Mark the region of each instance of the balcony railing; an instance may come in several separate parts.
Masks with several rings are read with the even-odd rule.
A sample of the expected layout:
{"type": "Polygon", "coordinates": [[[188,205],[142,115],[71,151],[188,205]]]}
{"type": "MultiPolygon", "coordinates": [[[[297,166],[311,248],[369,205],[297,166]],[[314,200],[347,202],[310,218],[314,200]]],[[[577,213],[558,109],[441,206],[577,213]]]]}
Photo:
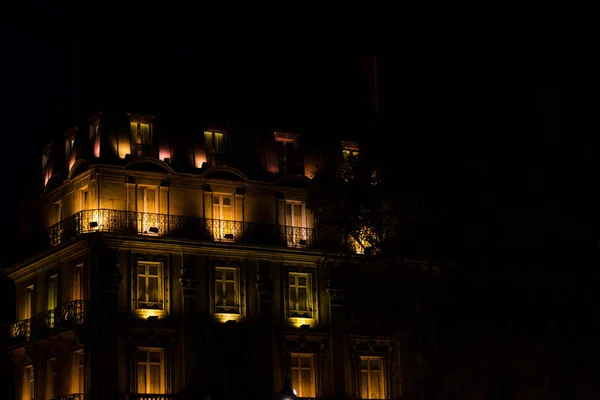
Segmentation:
{"type": "Polygon", "coordinates": [[[128,400],[174,400],[178,398],[178,394],[129,394],[126,396],[128,400]]]}
{"type": "Polygon", "coordinates": [[[85,400],[87,399],[87,395],[83,393],[74,393],[76,394],[71,394],[65,395],[52,399],[53,400],[85,400]]]}
{"type": "Polygon", "coordinates": [[[78,300],[61,305],[54,309],[45,311],[34,316],[30,319],[19,321],[9,326],[9,334],[11,339],[14,344],[24,343],[32,339],[36,339],[41,338],[49,334],[52,329],[56,328],[58,329],[68,327],[70,323],[80,324],[84,322],[87,312],[87,301],[82,300],[78,300]]]}
{"type": "Polygon", "coordinates": [[[87,233],[100,232],[109,232],[139,235],[180,237],[188,239],[267,245],[275,245],[299,248],[318,248],[340,250],[347,249],[347,241],[337,232],[321,229],[286,226],[251,222],[231,221],[194,217],[105,209],[81,211],[48,228],[49,244],[55,246],[87,233]]]}

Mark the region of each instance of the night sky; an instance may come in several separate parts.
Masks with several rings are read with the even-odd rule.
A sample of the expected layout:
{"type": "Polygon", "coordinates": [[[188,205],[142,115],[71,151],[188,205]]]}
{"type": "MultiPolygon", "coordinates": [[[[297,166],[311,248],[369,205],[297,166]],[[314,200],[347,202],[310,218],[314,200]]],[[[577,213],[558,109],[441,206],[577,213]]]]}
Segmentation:
{"type": "MultiPolygon", "coordinates": [[[[267,24],[257,33],[239,27],[240,41],[230,41],[236,30],[229,25],[226,35],[206,34],[219,27],[207,25],[169,29],[176,24],[167,22],[145,32],[133,27],[100,29],[89,17],[69,19],[64,11],[47,6],[25,17],[21,9],[4,22],[3,98],[5,152],[2,161],[8,183],[18,193],[35,193],[42,147],[52,135],[65,131],[78,92],[80,108],[179,115],[195,113],[248,126],[308,130],[318,126],[321,132],[358,129],[347,115],[358,115],[366,109],[363,55],[377,53],[380,67],[381,102],[387,128],[382,140],[383,154],[402,177],[398,190],[419,190],[438,198],[449,221],[456,220],[466,243],[496,259],[513,259],[527,252],[527,266],[544,264],[530,260],[555,257],[547,252],[548,247],[565,252],[563,259],[576,247],[579,256],[596,257],[597,218],[595,189],[598,145],[593,117],[598,102],[589,65],[566,55],[550,37],[546,42],[538,35],[469,34],[468,29],[431,31],[410,37],[382,35],[371,53],[363,46],[334,45],[328,40],[317,40],[317,33],[278,38],[287,45],[265,42],[262,34],[272,32],[267,24]],[[78,79],[74,79],[74,48],[78,55],[78,79]]],[[[12,229],[3,229],[3,252],[18,244],[12,229]]],[[[15,194],[2,198],[10,210],[16,210],[23,198],[15,194]]],[[[16,212],[8,212],[9,227],[15,223],[16,212]]],[[[116,20],[123,23],[124,15],[107,13],[116,20]]]]}

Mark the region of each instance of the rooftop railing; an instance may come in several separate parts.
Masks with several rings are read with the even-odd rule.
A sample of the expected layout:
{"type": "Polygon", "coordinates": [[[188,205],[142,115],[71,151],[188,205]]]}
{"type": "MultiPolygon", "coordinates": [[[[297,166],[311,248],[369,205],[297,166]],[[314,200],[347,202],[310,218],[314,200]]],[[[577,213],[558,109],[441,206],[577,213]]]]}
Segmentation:
{"type": "Polygon", "coordinates": [[[319,229],[252,222],[233,221],[185,216],[105,209],[81,211],[51,226],[48,230],[49,246],[55,246],[69,241],[84,234],[98,232],[108,232],[138,235],[179,237],[188,239],[263,245],[273,245],[297,248],[316,248],[335,250],[347,249],[347,241],[338,233],[319,229]]]}

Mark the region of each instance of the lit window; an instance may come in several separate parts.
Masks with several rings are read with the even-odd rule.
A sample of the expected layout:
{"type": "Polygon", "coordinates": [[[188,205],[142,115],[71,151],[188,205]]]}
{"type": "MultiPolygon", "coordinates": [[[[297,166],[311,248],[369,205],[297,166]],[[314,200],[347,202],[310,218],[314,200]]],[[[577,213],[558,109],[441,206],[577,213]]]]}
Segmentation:
{"type": "Polygon", "coordinates": [[[163,264],[158,262],[138,262],[137,269],[136,307],[137,310],[164,310],[164,298],[163,275],[163,264]]]}
{"type": "Polygon", "coordinates": [[[85,355],[83,350],[78,350],[73,353],[72,364],[72,382],[71,380],[72,388],[72,393],[85,393],[85,355]]]}
{"type": "Polygon", "coordinates": [[[27,365],[24,369],[24,399],[29,400],[35,400],[35,371],[33,365],[27,365]]]}
{"type": "Polygon", "coordinates": [[[276,141],[280,144],[279,154],[280,168],[280,172],[298,172],[293,169],[296,156],[296,151],[299,135],[300,134],[294,133],[278,132],[274,132],[274,136],[276,141]]]}
{"type": "Polygon", "coordinates": [[[313,318],[312,296],[311,285],[311,275],[307,273],[301,273],[289,272],[289,316],[299,318],[313,318]]]}
{"type": "Polygon", "coordinates": [[[223,267],[216,267],[215,272],[215,313],[222,314],[240,314],[240,296],[239,273],[239,268],[223,267]]]}
{"type": "Polygon", "coordinates": [[[213,197],[213,219],[212,223],[213,225],[212,229],[215,240],[233,240],[235,232],[234,233],[233,213],[233,197],[229,195],[214,194],[213,197]]]}
{"type": "Polygon", "coordinates": [[[160,216],[157,215],[159,210],[158,191],[158,187],[148,186],[138,186],[137,209],[138,213],[137,215],[138,229],[140,233],[152,233],[151,228],[155,228],[160,230],[159,227],[161,221],[160,216]]]}
{"type": "Polygon", "coordinates": [[[310,354],[291,354],[291,382],[292,388],[296,390],[297,397],[315,397],[316,389],[315,368],[314,355],[310,354]]]}
{"type": "Polygon", "coordinates": [[[306,244],[308,232],[306,228],[305,219],[305,208],[303,203],[298,201],[286,201],[285,206],[285,239],[288,245],[289,246],[294,247],[302,244],[306,244]]]}
{"type": "Polygon", "coordinates": [[[342,141],[342,150],[344,161],[345,167],[353,168],[358,160],[359,156],[359,148],[358,143],[346,141],[342,141]]]}
{"type": "Polygon", "coordinates": [[[360,374],[361,396],[362,399],[382,399],[386,398],[385,389],[385,377],[383,365],[383,357],[360,357],[360,374]]]}
{"type": "Polygon", "coordinates": [[[137,375],[137,393],[142,394],[164,394],[164,353],[163,349],[153,348],[138,348],[136,359],[137,375]]]}
{"type": "Polygon", "coordinates": [[[148,123],[131,122],[130,127],[131,125],[131,135],[135,144],[142,145],[152,145],[152,125],[148,123]]]}
{"type": "Polygon", "coordinates": [[[47,285],[47,295],[46,310],[50,312],[49,315],[49,326],[52,327],[54,326],[55,312],[54,310],[58,307],[58,275],[54,274],[48,278],[47,285]]]}
{"type": "Polygon", "coordinates": [[[225,132],[209,131],[204,131],[205,143],[205,149],[207,156],[209,165],[212,166],[219,165],[223,163],[223,157],[225,153],[225,132]]]}

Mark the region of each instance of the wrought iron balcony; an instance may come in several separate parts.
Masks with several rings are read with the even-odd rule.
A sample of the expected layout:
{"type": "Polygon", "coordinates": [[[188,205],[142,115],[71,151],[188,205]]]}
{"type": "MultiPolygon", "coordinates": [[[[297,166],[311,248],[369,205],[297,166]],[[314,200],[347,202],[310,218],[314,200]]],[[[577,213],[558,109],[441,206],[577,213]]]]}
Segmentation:
{"type": "Polygon", "coordinates": [[[88,302],[83,300],[77,300],[62,305],[54,309],[45,311],[32,317],[31,319],[23,320],[10,325],[9,332],[10,337],[13,344],[17,344],[24,343],[32,339],[38,339],[50,334],[53,329],[62,329],[69,328],[70,324],[82,324],[87,314],[88,302]]]}
{"type": "Polygon", "coordinates": [[[344,237],[337,232],[320,229],[277,225],[252,222],[232,221],[194,217],[105,209],[81,211],[48,228],[49,244],[55,246],[69,241],[84,234],[96,232],[107,232],[137,235],[181,237],[188,239],[263,245],[274,245],[298,248],[317,248],[337,250],[347,249],[347,242],[344,237]]]}
{"type": "Polygon", "coordinates": [[[14,323],[10,325],[9,330],[9,335],[11,340],[14,344],[26,342],[30,336],[30,319],[25,319],[27,320],[22,320],[14,323]]]}
{"type": "Polygon", "coordinates": [[[61,396],[53,399],[51,400],[85,400],[88,398],[86,394],[82,393],[73,393],[75,394],[70,394],[61,396]]]}
{"type": "Polygon", "coordinates": [[[71,302],[63,304],[55,310],[55,316],[56,320],[55,323],[60,326],[62,324],[70,322],[78,324],[82,324],[87,316],[88,306],[88,302],[84,300],[76,300],[71,302]]]}
{"type": "Polygon", "coordinates": [[[174,400],[178,398],[178,394],[129,394],[126,396],[128,400],[174,400]]]}

